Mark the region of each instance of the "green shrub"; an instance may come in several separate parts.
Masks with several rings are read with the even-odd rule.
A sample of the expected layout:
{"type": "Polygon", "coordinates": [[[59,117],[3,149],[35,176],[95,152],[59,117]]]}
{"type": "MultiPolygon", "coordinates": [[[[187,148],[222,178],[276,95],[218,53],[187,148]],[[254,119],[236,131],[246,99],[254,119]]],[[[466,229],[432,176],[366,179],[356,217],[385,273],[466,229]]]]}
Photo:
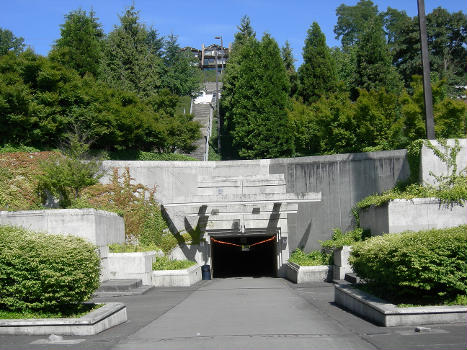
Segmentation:
{"type": "Polygon", "coordinates": [[[12,311],[33,311],[37,310],[54,312],[78,308],[79,304],[89,299],[99,285],[100,260],[96,251],[96,247],[80,238],[71,236],[53,235],[30,232],[19,228],[8,226],[0,226],[0,308],[12,311]]]}
{"type": "Polygon", "coordinates": [[[302,266],[313,266],[326,265],[330,264],[331,259],[331,255],[323,252],[317,251],[312,251],[308,253],[305,253],[301,250],[297,248],[297,249],[293,251],[289,259],[289,261],[302,266]]]}
{"type": "Polygon", "coordinates": [[[466,295],[467,291],[467,226],[460,226],[455,228],[414,232],[406,232],[399,234],[390,234],[374,237],[362,242],[355,243],[349,260],[354,270],[374,292],[385,299],[398,303],[412,304],[433,303],[441,303],[455,299],[459,295],[466,295]]]}
{"type": "Polygon", "coordinates": [[[0,147],[0,154],[7,153],[25,152],[30,153],[36,152],[40,152],[40,150],[34,147],[22,145],[16,145],[6,144],[0,147]]]}
{"type": "Polygon", "coordinates": [[[185,269],[192,266],[196,264],[195,262],[187,260],[172,260],[167,257],[158,257],[154,263],[153,261],[153,270],[176,270],[185,269]]]}
{"type": "Polygon", "coordinates": [[[120,151],[104,152],[104,158],[111,160],[133,160],[156,161],[198,161],[198,159],[183,154],[173,153],[166,153],[150,152],[146,152],[138,150],[124,150],[120,151]]]}
{"type": "Polygon", "coordinates": [[[109,245],[109,251],[112,253],[125,253],[138,252],[157,251],[161,249],[154,244],[148,245],[140,245],[126,244],[127,243],[122,244],[116,243],[114,244],[109,245]]]}
{"type": "Polygon", "coordinates": [[[365,238],[369,236],[367,232],[360,228],[355,229],[344,233],[339,229],[334,229],[333,232],[332,239],[324,241],[320,241],[321,246],[326,249],[333,250],[345,246],[354,244],[356,242],[364,240],[365,238]]]}

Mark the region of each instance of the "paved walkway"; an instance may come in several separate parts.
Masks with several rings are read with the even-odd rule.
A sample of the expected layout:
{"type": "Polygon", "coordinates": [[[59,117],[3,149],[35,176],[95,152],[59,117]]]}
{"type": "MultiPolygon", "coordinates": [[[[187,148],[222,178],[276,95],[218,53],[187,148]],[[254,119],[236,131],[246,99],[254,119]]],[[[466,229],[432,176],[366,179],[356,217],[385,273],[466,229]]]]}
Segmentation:
{"type": "Polygon", "coordinates": [[[297,285],[283,279],[263,278],[234,278],[203,281],[191,288],[162,288],[154,289],[143,295],[100,299],[96,301],[118,301],[127,304],[128,322],[94,336],[82,337],[65,336],[63,341],[48,343],[45,336],[0,336],[0,350],[28,350],[41,349],[100,350],[123,349],[141,350],[150,349],[175,349],[180,350],[203,349],[269,349],[336,349],[429,350],[466,350],[466,324],[443,324],[428,326],[431,330],[421,333],[414,332],[414,327],[380,327],[366,321],[340,308],[333,303],[334,289],[331,283],[314,283],[297,285]]]}
{"type": "Polygon", "coordinates": [[[376,349],[368,343],[324,315],[289,288],[284,280],[269,278],[237,278],[235,279],[218,279],[194,292],[186,299],[168,312],[113,348],[121,350],[148,349],[322,349],[376,349]]]}

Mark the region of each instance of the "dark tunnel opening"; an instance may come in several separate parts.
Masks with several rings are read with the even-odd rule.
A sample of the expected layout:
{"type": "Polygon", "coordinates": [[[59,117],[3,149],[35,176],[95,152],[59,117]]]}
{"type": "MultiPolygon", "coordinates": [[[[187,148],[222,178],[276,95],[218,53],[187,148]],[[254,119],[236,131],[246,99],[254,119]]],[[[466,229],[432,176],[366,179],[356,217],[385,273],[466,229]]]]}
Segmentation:
{"type": "Polygon", "coordinates": [[[249,245],[275,237],[276,236],[262,236],[255,236],[233,237],[229,236],[221,237],[215,237],[216,240],[245,246],[244,248],[230,245],[211,240],[211,253],[213,278],[242,277],[248,276],[253,277],[276,277],[276,240],[273,239],[267,242],[252,246],[249,245]]]}

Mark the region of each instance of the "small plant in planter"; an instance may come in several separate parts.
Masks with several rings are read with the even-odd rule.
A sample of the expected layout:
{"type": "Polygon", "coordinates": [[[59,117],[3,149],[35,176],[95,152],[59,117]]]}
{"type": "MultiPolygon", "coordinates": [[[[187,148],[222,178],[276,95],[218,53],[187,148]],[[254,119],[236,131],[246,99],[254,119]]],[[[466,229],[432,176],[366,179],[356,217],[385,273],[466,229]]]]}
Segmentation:
{"type": "Polygon", "coordinates": [[[192,261],[186,260],[172,260],[167,257],[163,256],[165,257],[161,257],[157,258],[155,262],[153,262],[153,270],[179,270],[186,269],[196,264],[197,263],[192,261]]]}

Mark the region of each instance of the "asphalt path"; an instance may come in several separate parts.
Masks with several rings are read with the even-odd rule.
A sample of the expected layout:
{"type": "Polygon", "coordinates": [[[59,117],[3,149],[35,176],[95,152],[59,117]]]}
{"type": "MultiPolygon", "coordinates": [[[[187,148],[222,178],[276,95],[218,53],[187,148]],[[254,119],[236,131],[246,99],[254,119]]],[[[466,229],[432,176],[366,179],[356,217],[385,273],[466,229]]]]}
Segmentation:
{"type": "Polygon", "coordinates": [[[379,327],[358,317],[334,304],[334,292],[332,283],[316,283],[297,285],[280,278],[253,278],[246,277],[204,281],[190,288],[158,288],[139,296],[110,298],[106,300],[126,303],[128,311],[128,322],[94,336],[80,337],[65,336],[61,341],[50,341],[46,336],[0,336],[0,349],[71,349],[75,350],[100,349],[129,349],[133,350],[152,349],[332,349],[437,349],[442,350],[447,349],[466,350],[466,323],[430,325],[426,331],[418,334],[413,327],[379,327]]]}

